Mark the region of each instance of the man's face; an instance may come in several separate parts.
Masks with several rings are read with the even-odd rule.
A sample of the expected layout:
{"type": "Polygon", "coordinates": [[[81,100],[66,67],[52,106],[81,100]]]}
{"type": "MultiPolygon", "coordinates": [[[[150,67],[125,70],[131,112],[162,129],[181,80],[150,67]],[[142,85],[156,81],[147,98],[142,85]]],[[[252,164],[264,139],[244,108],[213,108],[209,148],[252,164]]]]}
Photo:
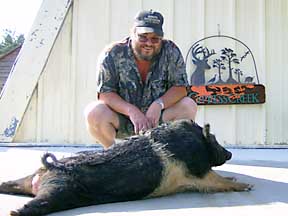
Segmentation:
{"type": "Polygon", "coordinates": [[[134,54],[138,60],[144,60],[148,61],[152,60],[154,56],[155,56],[160,52],[162,43],[162,37],[161,37],[154,33],[148,33],[140,34],[135,31],[133,36],[132,39],[132,46],[134,53],[134,54]]]}

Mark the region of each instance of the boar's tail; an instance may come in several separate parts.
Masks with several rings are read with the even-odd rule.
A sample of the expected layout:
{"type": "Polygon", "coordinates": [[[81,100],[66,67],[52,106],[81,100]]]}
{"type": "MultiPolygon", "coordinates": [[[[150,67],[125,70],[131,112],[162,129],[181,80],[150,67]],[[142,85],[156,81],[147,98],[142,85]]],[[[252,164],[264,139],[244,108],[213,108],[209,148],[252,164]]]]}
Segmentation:
{"type": "Polygon", "coordinates": [[[44,168],[50,169],[54,168],[58,165],[55,165],[59,162],[58,161],[55,155],[51,153],[46,153],[42,156],[41,160],[42,164],[46,167],[44,168]],[[46,159],[51,158],[52,160],[52,162],[48,162],[48,160],[46,159]]]}

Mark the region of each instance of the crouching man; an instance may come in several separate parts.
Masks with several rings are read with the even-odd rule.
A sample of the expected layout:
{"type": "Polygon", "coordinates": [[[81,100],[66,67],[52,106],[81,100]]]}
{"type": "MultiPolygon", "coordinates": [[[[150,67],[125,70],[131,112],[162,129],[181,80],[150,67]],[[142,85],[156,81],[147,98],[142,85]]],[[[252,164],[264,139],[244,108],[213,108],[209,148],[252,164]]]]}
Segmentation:
{"type": "Polygon", "coordinates": [[[163,16],[158,12],[151,10],[149,11],[141,11],[136,15],[130,36],[121,41],[115,43],[104,50],[99,60],[97,75],[97,100],[89,104],[84,111],[87,128],[91,135],[106,148],[110,147],[114,142],[115,138],[129,135],[155,127],[160,123],[180,119],[189,119],[194,121],[197,109],[197,105],[187,94],[188,83],[185,64],[180,50],[174,42],[163,38],[164,35],[162,27],[164,20],[163,16]]]}

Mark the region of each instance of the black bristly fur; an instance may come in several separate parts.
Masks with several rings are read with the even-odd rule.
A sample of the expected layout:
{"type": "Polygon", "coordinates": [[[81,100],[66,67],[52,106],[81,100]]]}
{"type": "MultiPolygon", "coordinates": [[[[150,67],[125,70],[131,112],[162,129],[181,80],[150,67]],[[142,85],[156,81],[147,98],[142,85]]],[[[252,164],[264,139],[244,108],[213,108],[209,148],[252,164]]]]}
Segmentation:
{"type": "MultiPolygon", "coordinates": [[[[34,176],[40,175],[39,189],[34,199],[29,202],[18,210],[13,212],[12,215],[23,216],[36,216],[45,215],[52,212],[84,206],[107,203],[142,199],[148,197],[155,192],[166,178],[167,162],[177,161],[187,167],[188,175],[202,178],[210,171],[212,166],[222,163],[228,158],[224,148],[219,145],[216,139],[206,138],[203,134],[202,129],[203,128],[189,120],[182,120],[164,124],[148,131],[142,135],[133,136],[116,144],[112,147],[106,150],[100,152],[90,151],[83,152],[71,157],[64,158],[59,160],[51,153],[46,153],[42,158],[43,168],[41,168],[32,175],[17,181],[13,181],[7,186],[4,182],[0,187],[0,192],[6,193],[15,191],[15,185],[26,189],[22,190],[23,194],[31,194],[31,182],[34,176]],[[47,162],[50,157],[52,162],[47,162]]],[[[17,193],[22,191],[18,188],[17,193]]]]}
{"type": "Polygon", "coordinates": [[[207,146],[204,144],[206,141],[202,133],[202,128],[198,125],[192,122],[188,121],[183,121],[179,123],[169,123],[169,125],[165,124],[161,125],[159,128],[152,130],[150,137],[155,142],[159,142],[164,144],[169,143],[166,148],[169,152],[174,153],[172,157],[176,159],[184,162],[191,173],[192,174],[198,177],[201,177],[209,171],[211,167],[209,161],[209,156],[207,153],[207,146]]]}

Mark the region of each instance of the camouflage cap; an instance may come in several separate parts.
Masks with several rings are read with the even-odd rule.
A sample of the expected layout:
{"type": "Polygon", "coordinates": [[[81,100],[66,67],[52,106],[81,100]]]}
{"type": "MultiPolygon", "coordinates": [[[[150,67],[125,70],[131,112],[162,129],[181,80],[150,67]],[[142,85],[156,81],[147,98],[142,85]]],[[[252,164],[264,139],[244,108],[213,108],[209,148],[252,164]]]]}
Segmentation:
{"type": "Polygon", "coordinates": [[[163,16],[158,12],[154,11],[152,9],[148,11],[146,10],[140,11],[136,16],[134,22],[134,26],[136,29],[138,33],[149,33],[153,32],[162,37],[164,35],[162,27],[164,20],[163,16]]]}

